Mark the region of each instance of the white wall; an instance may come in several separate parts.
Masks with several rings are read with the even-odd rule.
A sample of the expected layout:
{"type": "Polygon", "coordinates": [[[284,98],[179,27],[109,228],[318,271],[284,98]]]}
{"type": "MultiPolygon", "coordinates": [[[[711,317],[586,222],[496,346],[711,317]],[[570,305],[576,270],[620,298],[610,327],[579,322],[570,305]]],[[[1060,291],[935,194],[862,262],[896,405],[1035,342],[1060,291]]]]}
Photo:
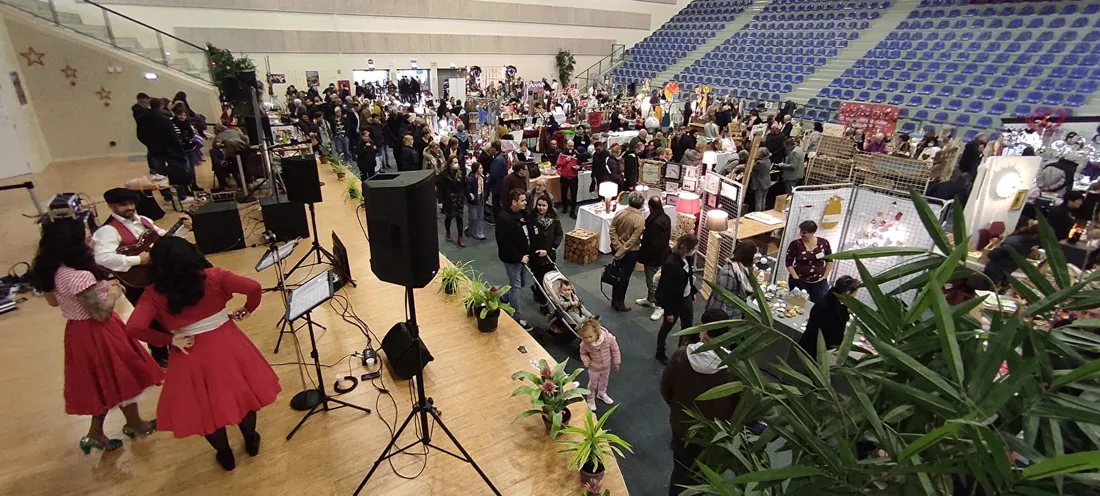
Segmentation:
{"type": "MultiPolygon", "coordinates": [[[[23,74],[24,59],[18,56],[17,49],[10,38],[7,27],[0,18],[0,98],[11,119],[15,124],[22,150],[22,154],[27,163],[23,164],[13,163],[2,159],[0,177],[10,177],[14,175],[41,171],[50,163],[50,155],[35,112],[35,103],[29,91],[27,78],[23,74]],[[10,75],[13,70],[20,76],[28,104],[22,106],[17,97],[10,75]]],[[[49,104],[47,101],[39,104],[49,104]]],[[[19,49],[25,51],[26,47],[19,49]]]]}

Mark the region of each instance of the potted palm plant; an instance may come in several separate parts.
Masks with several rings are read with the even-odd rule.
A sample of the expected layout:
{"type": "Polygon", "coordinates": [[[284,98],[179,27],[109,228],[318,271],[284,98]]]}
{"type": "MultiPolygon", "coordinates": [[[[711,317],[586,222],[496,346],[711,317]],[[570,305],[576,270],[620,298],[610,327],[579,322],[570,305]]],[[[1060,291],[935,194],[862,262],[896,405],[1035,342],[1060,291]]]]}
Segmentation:
{"type": "Polygon", "coordinates": [[[361,201],[363,199],[360,180],[353,175],[346,179],[347,192],[348,198],[355,201],[361,201]]]}
{"type": "Polygon", "coordinates": [[[470,280],[469,287],[469,293],[467,299],[467,307],[471,308],[477,320],[478,329],[483,332],[492,332],[497,329],[499,317],[502,311],[510,315],[514,315],[515,309],[500,299],[511,289],[508,285],[501,286],[491,285],[480,279],[470,280]]]}
{"type": "Polygon", "coordinates": [[[326,164],[332,162],[332,153],[331,144],[320,145],[320,154],[319,159],[321,164],[326,164]]]}
{"type": "Polygon", "coordinates": [[[469,279],[469,271],[470,261],[467,261],[445,267],[440,270],[440,290],[449,296],[457,293],[462,283],[469,279]]]}
{"type": "Polygon", "coordinates": [[[565,371],[568,359],[551,368],[546,360],[540,360],[536,365],[537,374],[524,370],[517,371],[511,376],[513,380],[527,380],[531,385],[520,385],[510,396],[529,396],[531,403],[530,408],[517,416],[515,421],[534,415],[540,415],[551,437],[555,438],[563,425],[567,425],[571,417],[568,405],[575,403],[582,402],[589,391],[580,387],[575,378],[584,370],[580,367],[567,374],[565,371]]]}
{"type": "Polygon", "coordinates": [[[967,265],[968,233],[961,209],[956,209],[950,237],[922,197],[914,192],[910,194],[934,248],[916,254],[912,248],[871,248],[835,253],[828,258],[853,264],[863,284],[864,297],[837,296],[853,316],[837,349],[829,350],[821,339],[810,353],[777,326],[755,279],[750,277],[759,305],[751,305],[714,284],[710,286],[744,313],[744,320],[711,323],[681,331],[684,335],[727,325],[731,329],[695,351],[713,350],[740,381],[717,386],[699,396],[710,399],[739,393],[738,405],[729,419],[711,419],[696,413],[688,437],[705,448],[699,463],[700,485],[691,487],[692,494],[922,494],[1008,495],[1097,494],[1100,487],[1100,388],[1100,339],[1095,332],[1100,320],[1077,318],[1100,307],[1099,271],[1074,275],[1066,264],[1061,246],[1046,219],[1039,218],[1039,242],[1049,258],[1045,273],[1012,249],[1008,251],[1020,269],[1008,279],[1017,309],[1008,309],[998,300],[979,296],[955,305],[947,304],[943,289],[948,282],[985,276],[967,265]],[[787,340],[794,365],[756,355],[760,350],[787,340]],[[879,257],[898,257],[902,261],[873,275],[866,262],[879,257]],[[747,423],[761,418],[768,424],[758,439],[745,433],[747,423]],[[774,371],[779,381],[763,380],[762,366],[774,371]],[[971,315],[985,307],[981,320],[971,315]]]}
{"type": "Polygon", "coordinates": [[[615,454],[623,458],[623,449],[633,453],[631,445],[616,435],[603,428],[608,418],[620,405],[616,405],[607,411],[597,420],[592,411],[585,409],[584,422],[583,426],[567,426],[561,429],[560,433],[576,435],[574,437],[559,439],[558,442],[566,446],[558,452],[572,454],[568,468],[580,471],[580,480],[586,487],[591,486],[599,488],[602,483],[606,467],[606,461],[615,454]]]}
{"type": "Polygon", "coordinates": [[[337,180],[344,181],[347,173],[349,169],[347,165],[343,160],[343,159],[337,156],[331,156],[329,159],[329,163],[332,171],[337,175],[337,180]]]}

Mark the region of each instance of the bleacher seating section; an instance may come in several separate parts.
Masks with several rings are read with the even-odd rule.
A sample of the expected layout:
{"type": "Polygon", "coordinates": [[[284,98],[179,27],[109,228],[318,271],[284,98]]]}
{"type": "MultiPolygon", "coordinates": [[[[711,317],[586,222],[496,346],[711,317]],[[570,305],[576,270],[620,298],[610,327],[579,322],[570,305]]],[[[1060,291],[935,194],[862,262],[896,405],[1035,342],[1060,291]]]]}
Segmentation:
{"type": "Polygon", "coordinates": [[[759,13],[750,24],[674,77],[689,92],[698,84],[709,84],[717,94],[734,94],[747,100],[779,101],[785,93],[789,93],[833,57],[870,26],[870,20],[879,18],[879,11],[889,7],[890,2],[783,0],[775,0],[759,13]]]}
{"type": "Polygon", "coordinates": [[[616,78],[623,81],[636,81],[652,78],[673,63],[699,47],[744,11],[745,6],[751,4],[753,0],[694,0],[653,33],[626,51],[629,60],[617,68],[614,73],[616,78]]]}
{"type": "MultiPolygon", "coordinates": [[[[923,127],[950,123],[962,129],[964,137],[999,127],[1001,116],[1025,116],[1055,107],[1077,108],[1085,104],[1100,84],[1100,2],[1051,2],[1004,0],[922,0],[897,27],[875,25],[892,0],[874,1],[773,0],[742,29],[674,77],[686,92],[701,84],[710,84],[718,94],[731,93],[747,100],[778,101],[804,83],[810,76],[868,29],[892,29],[887,37],[811,98],[797,115],[812,120],[833,121],[841,101],[884,103],[901,107],[899,130],[912,133],[923,127]]],[[[753,2],[748,0],[695,0],[649,37],[629,50],[629,61],[613,72],[617,82],[626,83],[653,77],[704,43],[753,2]]]]}
{"type": "Polygon", "coordinates": [[[1100,4],[1036,3],[989,5],[954,4],[951,0],[924,0],[886,39],[818,93],[818,98],[810,99],[805,117],[816,120],[830,120],[842,101],[852,100],[899,105],[902,118],[899,129],[913,134],[920,128],[950,123],[960,128],[964,138],[989,129],[999,129],[1002,115],[1022,117],[1054,107],[1080,107],[1097,88],[1100,75],[1100,4]]]}

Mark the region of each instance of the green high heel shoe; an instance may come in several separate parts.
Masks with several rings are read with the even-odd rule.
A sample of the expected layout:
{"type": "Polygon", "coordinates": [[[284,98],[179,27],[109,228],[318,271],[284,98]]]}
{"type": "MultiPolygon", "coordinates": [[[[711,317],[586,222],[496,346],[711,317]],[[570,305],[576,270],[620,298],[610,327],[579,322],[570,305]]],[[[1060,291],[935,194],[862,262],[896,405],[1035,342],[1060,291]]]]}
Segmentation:
{"type": "Polygon", "coordinates": [[[102,441],[85,436],[79,441],[79,447],[86,455],[91,453],[92,448],[105,451],[112,451],[121,448],[123,444],[122,440],[116,439],[109,439],[107,443],[103,443],[102,441]]]}
{"type": "Polygon", "coordinates": [[[124,434],[132,439],[136,438],[139,435],[147,435],[153,433],[157,431],[157,420],[153,419],[148,423],[150,424],[148,428],[143,430],[139,430],[128,426],[124,426],[122,430],[124,434]]]}

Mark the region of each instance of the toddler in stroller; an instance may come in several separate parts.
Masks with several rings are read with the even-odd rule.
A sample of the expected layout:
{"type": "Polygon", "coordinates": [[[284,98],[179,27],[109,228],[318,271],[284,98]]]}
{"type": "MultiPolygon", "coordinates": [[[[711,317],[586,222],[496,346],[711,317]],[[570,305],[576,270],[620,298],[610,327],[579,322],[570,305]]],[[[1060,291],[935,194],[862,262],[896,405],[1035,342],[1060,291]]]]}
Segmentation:
{"type": "Polygon", "coordinates": [[[540,305],[540,310],[547,315],[551,334],[563,337],[567,337],[571,340],[577,337],[577,328],[584,319],[593,317],[598,318],[585,307],[577,295],[571,282],[553,266],[540,278],[532,274],[533,285],[532,289],[534,298],[540,305]]]}

